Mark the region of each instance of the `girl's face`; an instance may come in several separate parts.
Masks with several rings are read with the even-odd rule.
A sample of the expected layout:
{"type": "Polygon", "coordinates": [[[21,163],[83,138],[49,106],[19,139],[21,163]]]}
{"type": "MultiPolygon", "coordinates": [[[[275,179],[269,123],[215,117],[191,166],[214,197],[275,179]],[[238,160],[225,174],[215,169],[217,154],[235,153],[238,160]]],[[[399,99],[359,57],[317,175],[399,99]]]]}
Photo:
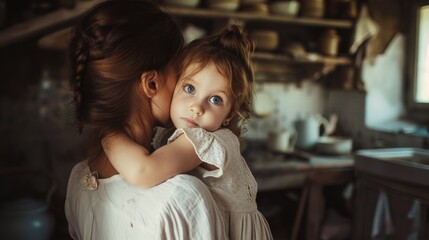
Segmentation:
{"type": "MultiPolygon", "coordinates": [[[[229,82],[218,70],[214,63],[209,63],[200,71],[186,79],[181,79],[176,86],[173,97],[170,111],[172,120],[176,128],[200,127],[210,132],[212,132],[220,128],[225,119],[229,118],[232,107],[232,95],[229,89],[229,82]]],[[[184,76],[189,76],[197,66],[191,65],[184,71],[184,76]]]]}

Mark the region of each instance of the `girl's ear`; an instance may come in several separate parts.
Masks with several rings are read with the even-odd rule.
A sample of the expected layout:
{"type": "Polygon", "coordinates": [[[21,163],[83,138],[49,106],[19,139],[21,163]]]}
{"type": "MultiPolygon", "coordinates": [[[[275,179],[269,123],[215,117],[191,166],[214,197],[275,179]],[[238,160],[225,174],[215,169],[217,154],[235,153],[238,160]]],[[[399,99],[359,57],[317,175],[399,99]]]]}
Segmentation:
{"type": "Polygon", "coordinates": [[[159,80],[158,76],[159,76],[156,71],[146,71],[148,72],[144,72],[141,76],[141,87],[142,87],[145,94],[150,98],[151,98],[156,95],[158,90],[159,90],[159,80]]]}
{"type": "Polygon", "coordinates": [[[225,119],[224,120],[222,124],[222,126],[226,127],[226,125],[227,127],[234,116],[234,114],[232,114],[232,115],[225,119]]]}

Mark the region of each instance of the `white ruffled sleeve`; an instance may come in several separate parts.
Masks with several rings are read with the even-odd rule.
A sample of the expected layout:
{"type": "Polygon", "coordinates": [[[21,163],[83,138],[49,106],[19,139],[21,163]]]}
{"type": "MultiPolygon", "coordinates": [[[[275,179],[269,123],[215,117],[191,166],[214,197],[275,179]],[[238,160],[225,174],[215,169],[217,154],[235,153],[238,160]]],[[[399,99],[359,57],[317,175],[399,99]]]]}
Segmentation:
{"type": "Polygon", "coordinates": [[[208,170],[201,168],[200,169],[203,178],[209,177],[213,177],[217,178],[223,175],[226,163],[226,152],[225,148],[219,139],[212,133],[205,130],[201,128],[181,128],[176,130],[170,138],[169,137],[168,143],[172,142],[180,136],[184,134],[194,147],[195,150],[199,158],[204,162],[213,165],[218,168],[214,170],[208,170]]]}

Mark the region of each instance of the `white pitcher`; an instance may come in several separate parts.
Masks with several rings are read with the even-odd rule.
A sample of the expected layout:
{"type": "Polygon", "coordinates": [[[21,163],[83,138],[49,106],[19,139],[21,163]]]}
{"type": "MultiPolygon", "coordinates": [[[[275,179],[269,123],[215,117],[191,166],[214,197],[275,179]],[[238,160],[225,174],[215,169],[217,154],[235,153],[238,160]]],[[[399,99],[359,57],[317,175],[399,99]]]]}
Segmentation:
{"type": "Polygon", "coordinates": [[[303,149],[308,150],[314,147],[318,141],[320,137],[326,135],[329,124],[328,120],[324,118],[320,115],[313,115],[304,119],[300,119],[295,121],[295,128],[297,132],[298,136],[296,144],[297,147],[303,149]],[[324,132],[320,133],[320,127],[323,126],[323,131],[324,132]]]}

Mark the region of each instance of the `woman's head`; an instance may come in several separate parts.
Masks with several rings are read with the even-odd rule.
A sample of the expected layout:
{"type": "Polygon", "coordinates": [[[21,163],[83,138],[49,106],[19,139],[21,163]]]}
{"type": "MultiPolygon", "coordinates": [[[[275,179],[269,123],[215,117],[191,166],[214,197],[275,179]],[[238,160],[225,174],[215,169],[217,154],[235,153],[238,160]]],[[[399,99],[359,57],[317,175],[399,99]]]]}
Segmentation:
{"type": "Polygon", "coordinates": [[[139,141],[136,126],[140,124],[142,130],[152,128],[157,122],[164,123],[168,120],[169,101],[157,102],[154,97],[161,91],[166,97],[164,86],[173,84],[166,84],[168,66],[172,59],[183,45],[183,38],[178,27],[169,15],[161,11],[159,7],[146,1],[130,0],[115,1],[111,0],[101,2],[84,15],[76,25],[70,46],[70,58],[72,66],[72,77],[71,82],[74,92],[75,113],[80,127],[92,129],[97,136],[101,137],[109,131],[124,131],[130,134],[134,140],[139,141]]]}
{"type": "MultiPolygon", "coordinates": [[[[224,97],[217,95],[207,95],[206,103],[201,103],[200,108],[208,107],[219,106],[219,101],[223,102],[223,107],[229,107],[228,112],[224,118],[223,113],[218,115],[223,117],[215,122],[221,123],[218,127],[224,126],[230,129],[238,136],[241,134],[243,120],[244,121],[249,119],[252,105],[253,87],[254,76],[251,56],[254,46],[248,39],[241,28],[235,25],[230,25],[217,34],[199,39],[190,43],[184,48],[179,57],[177,63],[177,68],[179,79],[173,99],[171,113],[174,122],[175,118],[176,105],[184,104],[181,99],[175,97],[185,93],[194,95],[200,93],[198,88],[203,84],[214,85],[216,81],[226,81],[228,95],[224,97]],[[196,87],[197,83],[201,85],[196,87]]],[[[189,110],[192,110],[192,106],[189,106],[189,110]]]]}

